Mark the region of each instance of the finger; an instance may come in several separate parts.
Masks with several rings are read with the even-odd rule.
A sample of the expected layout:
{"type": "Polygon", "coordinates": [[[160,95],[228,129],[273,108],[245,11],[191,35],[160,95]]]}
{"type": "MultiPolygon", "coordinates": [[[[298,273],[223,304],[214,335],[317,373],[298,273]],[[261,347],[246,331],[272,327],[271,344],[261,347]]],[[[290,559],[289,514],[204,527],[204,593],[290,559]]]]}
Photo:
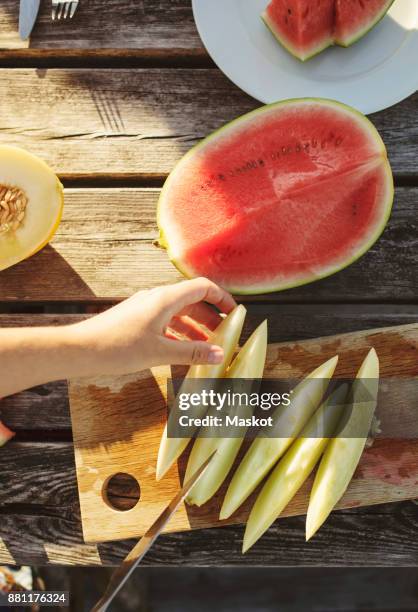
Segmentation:
{"type": "Polygon", "coordinates": [[[200,303],[190,305],[185,307],[182,312],[179,313],[179,315],[187,315],[199,323],[203,325],[208,329],[212,331],[216,329],[223,320],[219,313],[215,309],[214,307],[203,302],[198,302],[200,303]]]}
{"type": "Polygon", "coordinates": [[[180,337],[172,330],[168,327],[167,327],[164,332],[165,337],[172,340],[180,340],[180,337]]]}
{"type": "Polygon", "coordinates": [[[165,358],[168,364],[175,365],[210,364],[216,364],[221,363],[224,358],[224,352],[222,348],[216,345],[213,345],[207,342],[198,342],[171,340],[164,337],[163,342],[165,358]]]}
{"type": "Polygon", "coordinates": [[[236,306],[236,302],[230,294],[211,281],[205,278],[199,278],[182,282],[172,286],[165,291],[163,295],[159,296],[161,306],[165,309],[166,313],[170,315],[170,318],[188,306],[204,301],[208,302],[216,306],[221,312],[228,313],[236,306]]]}
{"type": "Polygon", "coordinates": [[[169,327],[178,333],[182,335],[191,340],[204,341],[208,340],[208,335],[194,320],[187,316],[176,316],[172,318],[169,324],[169,327]]]}

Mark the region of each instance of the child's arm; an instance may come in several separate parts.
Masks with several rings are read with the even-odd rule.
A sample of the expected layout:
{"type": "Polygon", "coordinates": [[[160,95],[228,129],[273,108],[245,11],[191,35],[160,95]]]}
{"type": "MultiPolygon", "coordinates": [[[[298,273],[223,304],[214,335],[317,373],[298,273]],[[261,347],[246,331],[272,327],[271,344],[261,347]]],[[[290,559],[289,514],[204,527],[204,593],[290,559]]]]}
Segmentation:
{"type": "Polygon", "coordinates": [[[204,302],[216,305],[221,312],[229,313],[236,304],[229,294],[207,279],[196,279],[139,293],[103,313],[77,324],[61,327],[0,329],[0,398],[28,388],[55,380],[104,374],[125,374],[165,364],[218,363],[224,358],[222,349],[207,342],[207,335],[199,325],[202,324],[209,329],[214,329],[221,320],[216,311],[204,302]],[[190,341],[185,342],[175,339],[177,334],[190,341]]]}

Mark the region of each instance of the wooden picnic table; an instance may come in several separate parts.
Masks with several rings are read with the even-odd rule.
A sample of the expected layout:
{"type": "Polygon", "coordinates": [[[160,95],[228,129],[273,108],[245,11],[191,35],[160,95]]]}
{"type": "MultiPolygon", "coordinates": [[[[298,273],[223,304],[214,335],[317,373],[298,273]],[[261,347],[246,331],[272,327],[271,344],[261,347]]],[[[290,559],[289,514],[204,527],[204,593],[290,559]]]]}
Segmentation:
{"type": "MultiPolygon", "coordinates": [[[[260,105],[232,84],[212,63],[201,43],[194,24],[190,0],[161,0],[133,2],[126,0],[82,0],[74,21],[51,23],[49,1],[42,2],[41,16],[29,46],[17,39],[18,0],[3,0],[0,6],[0,142],[22,146],[45,159],[58,173],[67,189],[64,219],[51,245],[31,259],[0,274],[0,326],[64,324],[97,311],[139,289],[179,280],[179,275],[152,242],[156,237],[155,206],[163,181],[180,156],[214,128],[260,105]]],[[[396,179],[396,198],[393,216],[382,238],[362,260],[329,279],[283,293],[245,299],[250,315],[245,334],[261,319],[268,316],[271,342],[312,337],[418,321],[418,94],[400,104],[371,117],[387,144],[396,179]]],[[[133,542],[86,545],[82,540],[66,382],[59,382],[25,392],[1,402],[1,417],[18,435],[0,451],[0,562],[35,564],[111,565],[120,561],[133,542]]],[[[245,558],[240,553],[243,527],[231,527],[162,536],[144,561],[151,565],[418,566],[418,507],[413,501],[334,512],[314,541],[304,544],[304,517],[280,520],[245,558]]]]}

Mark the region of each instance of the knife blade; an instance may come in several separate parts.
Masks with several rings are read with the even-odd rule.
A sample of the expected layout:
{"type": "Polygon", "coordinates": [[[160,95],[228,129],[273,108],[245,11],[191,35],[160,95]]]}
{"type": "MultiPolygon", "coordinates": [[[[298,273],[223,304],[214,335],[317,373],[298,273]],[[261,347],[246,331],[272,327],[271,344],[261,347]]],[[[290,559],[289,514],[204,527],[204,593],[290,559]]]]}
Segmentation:
{"type": "Polygon", "coordinates": [[[40,0],[21,0],[20,3],[19,28],[19,34],[22,40],[28,39],[32,31],[36,21],[38,15],[40,4],[40,0]]]}
{"type": "Polygon", "coordinates": [[[112,575],[106,590],[103,596],[90,612],[105,612],[109,605],[154,543],[170,519],[184,500],[194,485],[200,478],[206,470],[216,452],[215,450],[190,479],[186,482],[181,490],[173,499],[131,551],[119,567],[112,575]]]}

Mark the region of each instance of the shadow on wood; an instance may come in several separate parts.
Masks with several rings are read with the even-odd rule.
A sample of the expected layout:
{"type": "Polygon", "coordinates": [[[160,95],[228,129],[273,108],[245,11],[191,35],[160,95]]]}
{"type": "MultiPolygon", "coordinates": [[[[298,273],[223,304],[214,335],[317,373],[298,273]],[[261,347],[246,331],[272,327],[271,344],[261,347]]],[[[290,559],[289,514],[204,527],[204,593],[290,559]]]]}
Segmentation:
{"type": "MultiPolygon", "coordinates": [[[[2,271],[0,279],[0,291],[1,299],[5,301],[14,300],[24,300],[42,287],[45,300],[56,300],[57,296],[50,279],[57,278],[65,279],[65,285],[73,292],[81,298],[96,298],[94,293],[80,275],[53,246],[48,245],[39,252],[33,256],[6,270],[2,271]]],[[[89,266],[94,266],[94,262],[85,262],[89,266]]]]}

